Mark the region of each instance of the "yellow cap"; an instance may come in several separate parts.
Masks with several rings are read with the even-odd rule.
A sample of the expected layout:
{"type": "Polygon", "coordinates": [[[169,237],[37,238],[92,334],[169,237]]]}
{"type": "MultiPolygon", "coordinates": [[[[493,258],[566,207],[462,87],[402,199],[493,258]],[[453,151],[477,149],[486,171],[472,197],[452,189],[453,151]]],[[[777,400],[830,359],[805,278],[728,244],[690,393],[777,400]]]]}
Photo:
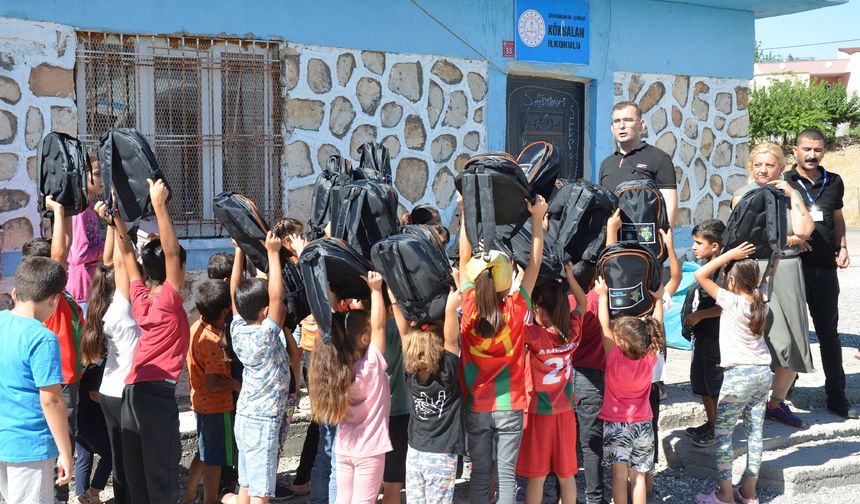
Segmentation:
{"type": "Polygon", "coordinates": [[[485,254],[473,257],[469,261],[466,266],[466,274],[469,281],[474,282],[479,275],[485,270],[489,268],[493,278],[496,292],[505,292],[511,289],[513,272],[510,258],[503,252],[496,250],[489,251],[489,260],[484,259],[485,254]]]}

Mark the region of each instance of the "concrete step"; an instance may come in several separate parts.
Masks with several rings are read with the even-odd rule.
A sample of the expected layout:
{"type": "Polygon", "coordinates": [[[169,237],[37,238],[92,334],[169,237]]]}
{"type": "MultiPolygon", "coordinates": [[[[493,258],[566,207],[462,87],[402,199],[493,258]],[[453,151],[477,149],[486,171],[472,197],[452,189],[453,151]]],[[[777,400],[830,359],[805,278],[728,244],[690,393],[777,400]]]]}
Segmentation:
{"type": "MultiPolygon", "coordinates": [[[[795,407],[795,411],[809,427],[796,429],[771,421],[765,421],[763,442],[764,450],[759,482],[759,488],[787,496],[794,497],[849,485],[860,485],[860,473],[856,472],[860,464],[860,420],[846,420],[830,413],[823,408],[804,410],[795,407]]],[[[692,475],[717,479],[715,447],[701,448],[694,446],[682,428],[661,432],[661,448],[667,464],[670,468],[681,469],[692,475]]],[[[735,430],[733,439],[735,480],[741,476],[746,463],[746,433],[740,424],[735,430]]],[[[684,411],[680,406],[669,410],[669,416],[676,410],[684,411]]],[[[699,425],[695,422],[687,425],[699,425]]]]}

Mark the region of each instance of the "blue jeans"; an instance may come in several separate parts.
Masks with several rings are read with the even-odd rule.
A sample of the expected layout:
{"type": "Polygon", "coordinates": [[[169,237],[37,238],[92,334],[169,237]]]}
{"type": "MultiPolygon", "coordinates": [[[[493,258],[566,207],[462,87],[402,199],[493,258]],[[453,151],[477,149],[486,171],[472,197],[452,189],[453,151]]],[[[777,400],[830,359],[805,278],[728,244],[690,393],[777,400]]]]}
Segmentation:
{"type": "Polygon", "coordinates": [[[489,483],[492,472],[492,456],[495,450],[497,463],[499,504],[514,504],[516,492],[515,468],[521,440],[524,419],[522,410],[514,411],[477,412],[466,411],[465,423],[472,464],[472,471],[470,489],[470,503],[486,503],[489,499],[489,483]]]}
{"type": "Polygon", "coordinates": [[[90,487],[100,490],[104,489],[111,473],[112,467],[110,446],[105,434],[104,442],[85,439],[78,436],[75,449],[74,471],[76,495],[81,496],[90,487]],[[100,456],[100,460],[93,473],[94,452],[100,456]]]}
{"type": "Polygon", "coordinates": [[[275,497],[275,492],[278,460],[279,436],[282,421],[282,417],[261,417],[238,414],[235,421],[235,437],[239,449],[238,466],[238,480],[240,485],[248,488],[249,495],[253,497],[275,497]]]}
{"type": "Polygon", "coordinates": [[[320,432],[318,448],[311,474],[311,487],[308,503],[313,504],[321,504],[334,503],[336,499],[336,476],[335,467],[336,461],[335,448],[337,427],[329,425],[319,424],[320,432]]]}

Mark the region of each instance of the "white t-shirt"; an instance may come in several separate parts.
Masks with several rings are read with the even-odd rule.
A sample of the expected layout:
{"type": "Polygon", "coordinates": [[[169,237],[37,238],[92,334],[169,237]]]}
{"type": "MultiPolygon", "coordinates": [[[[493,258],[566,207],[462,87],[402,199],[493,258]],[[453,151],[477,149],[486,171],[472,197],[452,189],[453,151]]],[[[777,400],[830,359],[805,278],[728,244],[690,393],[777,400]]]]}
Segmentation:
{"type": "Polygon", "coordinates": [[[719,340],[721,360],[720,366],[725,368],[740,365],[771,365],[771,355],[762,334],[753,334],[749,327],[749,321],[751,314],[751,306],[743,297],[720,288],[716,298],[716,304],[722,308],[719,326],[719,340]]]}
{"type": "Polygon", "coordinates": [[[104,395],[111,397],[120,398],[125,384],[125,380],[130,370],[134,354],[141,332],[140,328],[132,315],[130,302],[116,291],[110,305],[103,318],[103,328],[108,350],[103,377],[99,392],[104,395]]]}

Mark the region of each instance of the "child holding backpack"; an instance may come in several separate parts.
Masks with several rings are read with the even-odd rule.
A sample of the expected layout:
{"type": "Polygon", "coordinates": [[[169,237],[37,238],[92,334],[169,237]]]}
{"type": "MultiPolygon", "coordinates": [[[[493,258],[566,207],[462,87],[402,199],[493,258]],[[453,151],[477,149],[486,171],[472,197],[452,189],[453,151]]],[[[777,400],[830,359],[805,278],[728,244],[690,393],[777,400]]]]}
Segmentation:
{"type": "Polygon", "coordinates": [[[480,257],[471,258],[471,247],[463,224],[460,235],[460,272],[469,280],[461,288],[463,295],[461,328],[462,348],[460,375],[466,395],[465,423],[473,465],[470,492],[472,502],[487,501],[492,470],[492,453],[496,453],[499,487],[499,504],[513,504],[515,496],[515,468],[527,402],[525,391],[524,346],[525,319],[531,307],[531,293],[536,282],[543,254],[543,218],[547,209],[547,202],[539,195],[534,204],[528,204],[533,232],[530,258],[519,288],[511,294],[512,266],[510,258],[500,251],[492,250],[480,257]]]}
{"type": "Polygon", "coordinates": [[[762,454],[763,425],[766,405],[773,380],[771,369],[771,355],[763,336],[766,328],[769,308],[760,289],[758,263],[748,257],[756,250],[753,245],[746,242],[724,253],[695,272],[695,277],[699,284],[723,310],[720,319],[719,335],[721,362],[720,366],[724,368],[723,381],[718,400],[714,430],[717,446],[717,466],[719,473],[719,488],[708,494],[698,494],[695,499],[696,504],[714,504],[735,502],[757,504],[756,485],[762,454]],[[741,415],[747,432],[747,467],[740,484],[732,488],[732,463],[733,459],[732,434],[741,415]],[[712,280],[711,276],[725,265],[723,288],[712,280]]]}
{"type": "Polygon", "coordinates": [[[527,370],[528,414],[517,464],[517,475],[529,477],[526,492],[526,504],[538,504],[542,501],[545,477],[552,472],[558,477],[562,503],[576,503],[576,485],[573,478],[578,469],[575,447],[577,428],[573,410],[574,404],[571,357],[578,345],[582,329],[582,316],[587,302],[585,293],[574,278],[572,264],[567,262],[565,269],[567,283],[575,301],[575,309],[572,310],[565,286],[555,281],[547,282],[537,288],[533,304],[534,322],[525,326],[525,340],[527,347],[527,370]]]}
{"type": "Polygon", "coordinates": [[[391,398],[388,381],[385,374],[387,367],[384,357],[385,345],[386,306],[382,292],[382,276],[372,270],[365,279],[371,291],[370,314],[362,310],[351,310],[345,314],[333,313],[330,344],[319,339],[313,355],[309,379],[312,415],[316,421],[337,426],[336,441],[336,461],[337,503],[375,503],[382,483],[386,453],[392,449],[388,428],[391,398]]]}
{"type": "Polygon", "coordinates": [[[614,502],[627,503],[627,481],[630,481],[633,504],[646,504],[646,474],[653,469],[654,442],[652,422],[653,414],[649,399],[652,382],[652,372],[665,340],[662,322],[662,303],[656,301],[653,315],[642,318],[624,316],[610,322],[608,286],[601,277],[595,285],[595,290],[600,298],[599,317],[603,334],[603,346],[606,353],[605,392],[600,418],[604,420],[604,460],[612,466],[612,493],[614,502]]]}

